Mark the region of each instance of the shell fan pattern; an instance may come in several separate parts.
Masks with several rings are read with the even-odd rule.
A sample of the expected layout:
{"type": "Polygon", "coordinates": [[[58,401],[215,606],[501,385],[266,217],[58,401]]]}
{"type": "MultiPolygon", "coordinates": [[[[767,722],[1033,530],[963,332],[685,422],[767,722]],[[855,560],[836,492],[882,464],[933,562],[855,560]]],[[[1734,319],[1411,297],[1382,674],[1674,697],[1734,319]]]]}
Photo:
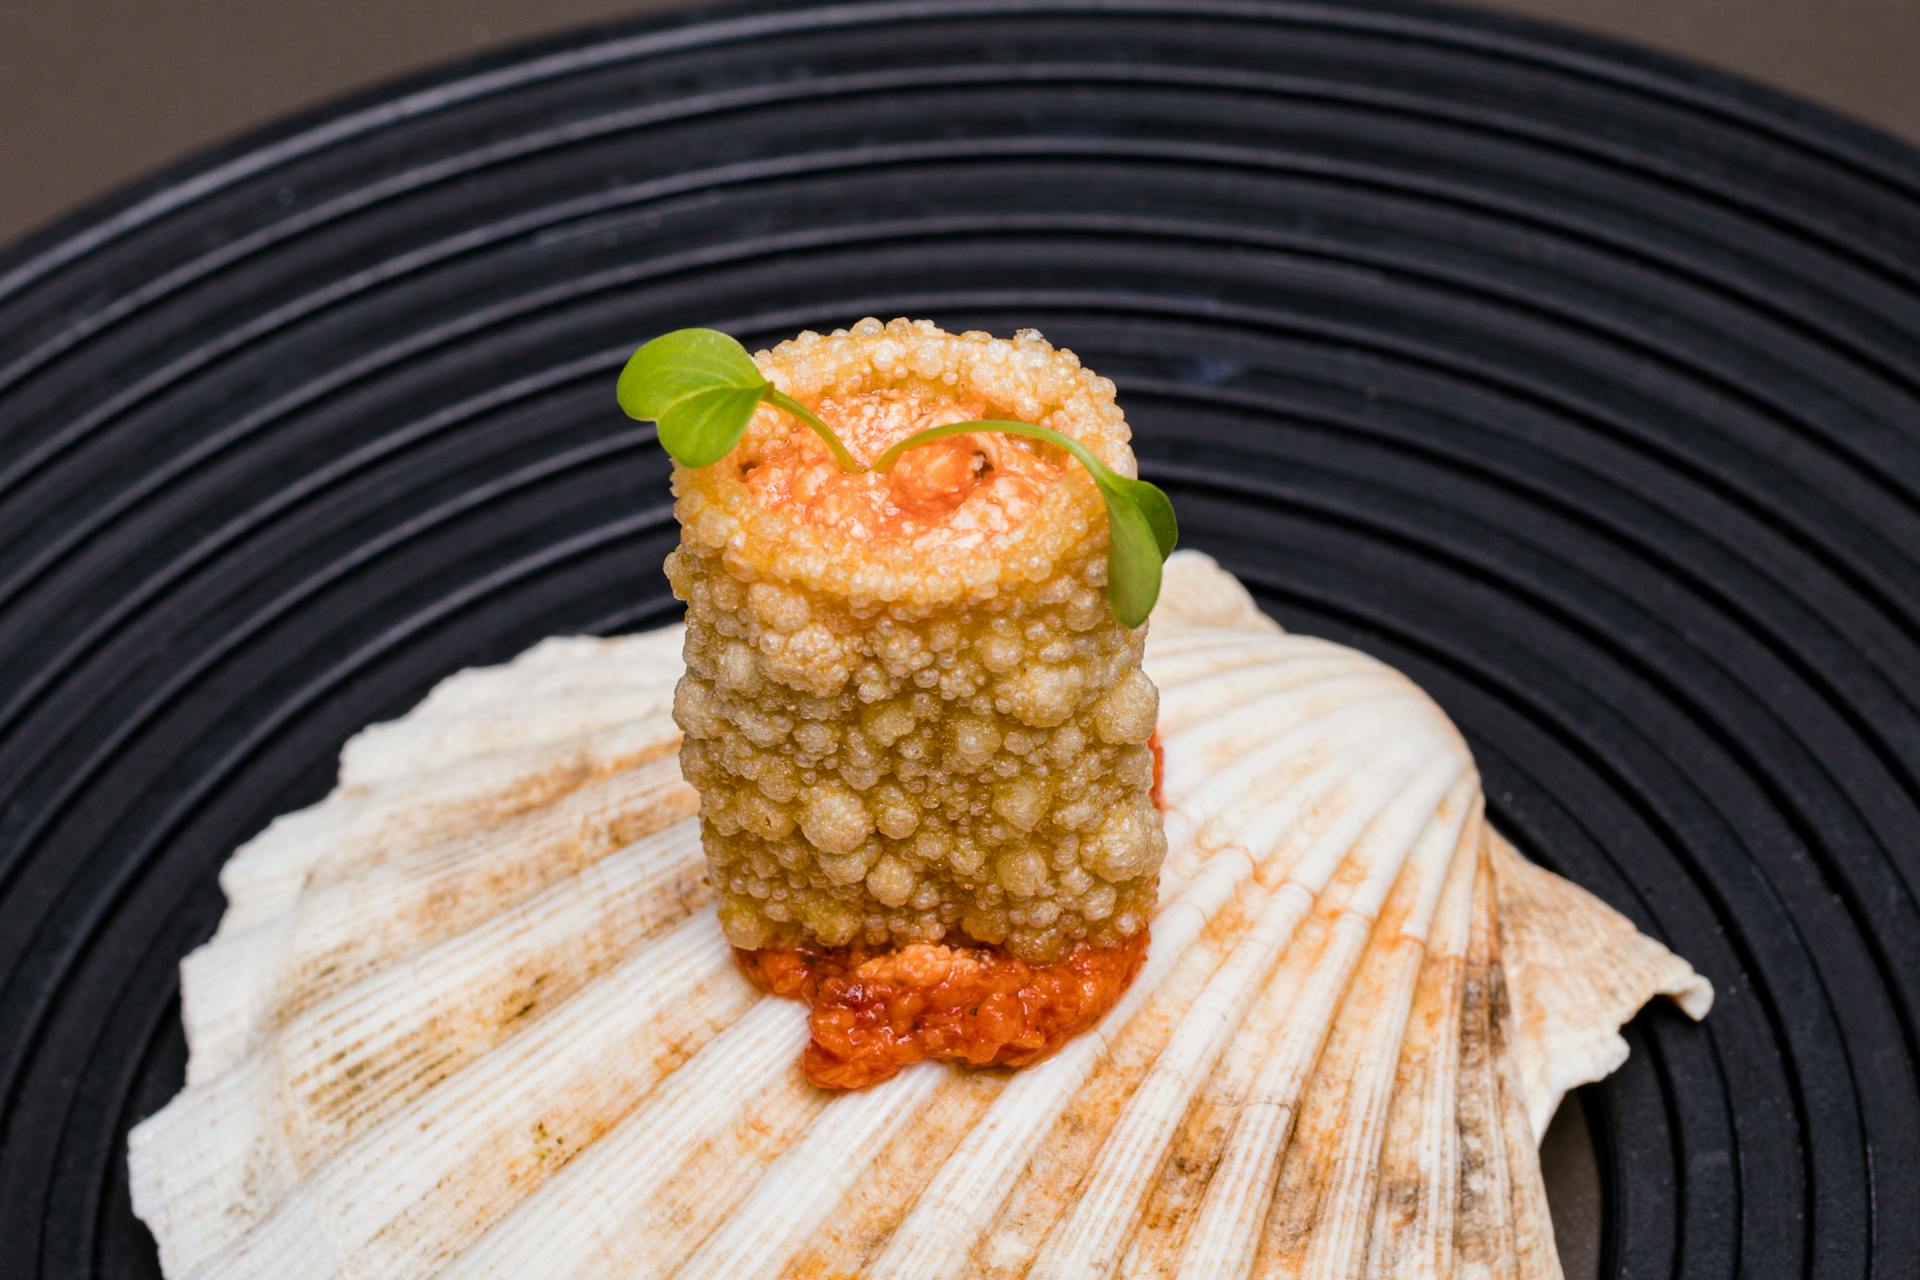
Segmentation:
{"type": "Polygon", "coordinates": [[[1703,1017],[1713,993],[1688,965],[1589,894],[1528,862],[1489,827],[1472,757],[1446,716],[1405,677],[1354,650],[1282,632],[1207,558],[1184,551],[1171,560],[1145,663],[1160,690],[1169,848],[1145,968],[1097,1028],[1025,1071],[971,1071],[925,1062],[865,1092],[828,1094],[799,1077],[805,1008],[758,992],[737,968],[717,924],[670,708],[682,633],[546,641],[511,664],[454,675],[402,720],[369,729],[347,745],[334,794],[276,822],[233,856],[221,879],[231,904],[216,936],[183,967],[188,1087],[131,1135],[131,1192],[173,1279],[356,1277],[1552,1276],[1559,1273],[1535,1145],[1564,1091],[1615,1069],[1627,1052],[1617,1028],[1659,992],[1703,1017]]]}

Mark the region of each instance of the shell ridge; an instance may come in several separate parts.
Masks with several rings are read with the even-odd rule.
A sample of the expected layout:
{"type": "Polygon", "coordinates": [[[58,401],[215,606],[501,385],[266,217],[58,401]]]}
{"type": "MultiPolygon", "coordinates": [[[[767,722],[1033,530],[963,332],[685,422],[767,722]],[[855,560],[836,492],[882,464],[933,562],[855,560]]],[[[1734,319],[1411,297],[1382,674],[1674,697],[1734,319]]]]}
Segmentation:
{"type": "Polygon", "coordinates": [[[594,779],[659,760],[670,754],[678,740],[677,727],[670,736],[654,723],[568,740],[559,751],[550,747],[478,760],[449,777],[420,779],[418,787],[396,791],[338,792],[312,807],[282,816],[237,851],[220,872],[220,885],[229,902],[215,937],[282,915],[293,906],[318,867],[334,879],[355,868],[373,864],[399,846],[449,839],[556,801],[594,779]]]}
{"type": "MultiPolygon", "coordinates": [[[[1032,1271],[1035,1279],[1106,1274],[1116,1265],[1136,1208],[1203,1079],[1224,1050],[1225,1030],[1238,1025],[1253,997],[1255,984],[1271,969],[1336,866],[1374,817],[1389,805],[1400,778],[1418,769],[1418,746],[1404,746],[1359,788],[1335,787],[1359,792],[1330,815],[1325,829],[1315,832],[1284,883],[1270,894],[1253,927],[1235,945],[1134,1094],[1102,1147],[1067,1219],[1056,1225],[1032,1271]],[[1230,1012],[1230,1018],[1218,1021],[1202,1016],[1216,1007],[1230,1012]]],[[[1325,814],[1324,802],[1312,812],[1325,814]]]]}
{"type": "Polygon", "coordinates": [[[338,776],[341,786],[352,790],[408,778],[426,762],[441,764],[549,741],[529,734],[540,726],[527,715],[547,715],[556,703],[568,713],[554,718],[558,737],[586,722],[602,728],[620,718],[640,718],[676,683],[684,627],[676,625],[630,637],[566,637],[542,641],[504,665],[463,670],[439,682],[411,710],[396,719],[368,726],[343,745],[338,776]],[[504,720],[516,730],[506,741],[495,741],[489,733],[504,720]]]}
{"type": "Polygon", "coordinates": [[[342,750],[339,785],[357,794],[368,795],[415,786],[424,778],[451,774],[480,760],[558,745],[572,738],[624,731],[639,723],[664,728],[670,712],[674,682],[654,676],[624,688],[608,687],[563,692],[542,691],[509,704],[441,714],[418,722],[412,716],[373,728],[350,740],[342,750]]]}
{"type": "Polygon", "coordinates": [[[1393,691],[1364,686],[1356,693],[1352,688],[1288,701],[1279,707],[1258,699],[1248,705],[1247,719],[1274,736],[1259,746],[1245,749],[1232,737],[1223,745],[1218,738],[1171,736],[1165,741],[1170,756],[1182,759],[1178,768],[1170,765],[1166,771],[1185,799],[1183,810],[1190,819],[1210,819],[1232,810],[1227,803],[1259,788],[1251,803],[1290,784],[1289,771],[1282,766],[1300,755],[1309,738],[1317,737],[1333,748],[1357,734],[1378,733],[1381,727],[1380,707],[1396,700],[1393,691]],[[1214,760],[1224,754],[1232,763],[1215,767],[1214,760]]]}
{"type": "Polygon", "coordinates": [[[1455,1078],[1452,1068],[1458,1061],[1474,891],[1486,826],[1477,802],[1437,904],[1407,1030],[1403,1035],[1386,1125],[1400,1140],[1386,1142],[1380,1161],[1367,1268],[1368,1276],[1423,1277],[1446,1273],[1452,1256],[1452,1226],[1458,1176],[1455,1078]]]}
{"type": "Polygon", "coordinates": [[[370,870],[433,857],[483,841],[502,826],[537,827],[545,822],[578,824],[581,810],[591,812],[608,805],[608,794],[617,795],[623,786],[670,792],[681,786],[678,767],[668,750],[674,743],[648,730],[648,743],[662,749],[635,763],[622,756],[567,765],[564,779],[549,790],[517,799],[508,811],[486,815],[478,824],[452,823],[445,835],[437,826],[426,837],[402,837],[386,842],[373,859],[363,851],[335,848],[322,849],[320,858],[306,865],[304,889],[323,888],[348,881],[370,870]]]}
{"type": "Polygon", "coordinates": [[[1326,947],[1311,963],[1298,993],[1288,993],[1286,1013],[1245,1097],[1229,1099],[1226,1143],[1205,1192],[1181,1264],[1185,1272],[1226,1277],[1249,1274],[1272,1201],[1282,1155],[1298,1113],[1300,1097],[1329,1038],[1341,1002],[1371,940],[1378,906],[1409,865],[1416,875],[1443,877],[1468,812],[1468,798],[1455,788],[1468,766],[1460,757],[1443,756],[1431,762],[1368,826],[1354,849],[1354,862],[1366,870],[1358,884],[1334,883],[1317,909],[1330,919],[1326,947]],[[1442,806],[1451,793],[1456,798],[1450,821],[1442,806]]]}
{"type": "Polygon", "coordinates": [[[1347,688],[1371,689],[1382,686],[1404,694],[1405,685],[1366,665],[1347,664],[1332,670],[1327,664],[1305,663],[1293,665],[1263,664],[1197,678],[1186,684],[1168,676],[1160,686],[1168,694],[1178,690],[1179,697],[1165,697],[1160,726],[1164,741],[1183,736],[1216,751],[1215,743],[1240,737],[1260,742],[1265,724],[1255,705],[1264,706],[1269,713],[1285,713],[1296,703],[1334,700],[1347,688]]]}
{"type": "MultiPolygon", "coordinates": [[[[410,709],[394,719],[371,724],[347,740],[342,749],[340,779],[344,786],[358,789],[357,758],[371,747],[381,754],[388,754],[381,740],[407,736],[426,727],[506,709],[510,711],[557,694],[562,697],[605,691],[623,695],[676,682],[684,627],[678,624],[621,637],[555,637],[540,641],[506,663],[463,669],[439,681],[410,709]]],[[[394,755],[395,762],[408,765],[412,760],[394,755]]]]}
{"type": "Polygon", "coordinates": [[[690,788],[657,766],[644,766],[574,793],[555,807],[515,818],[482,835],[464,836],[380,863],[350,879],[312,886],[291,914],[216,938],[189,955],[181,967],[184,1014],[205,1049],[200,1078],[216,1073],[245,1053],[260,1036],[385,965],[394,965],[505,912],[517,910],[634,844],[626,824],[639,817],[644,841],[691,815],[694,803],[690,788]],[[223,962],[226,950],[255,948],[274,957],[275,964],[255,968],[223,962]],[[223,1011],[218,1021],[202,1014],[209,1008],[223,1011]],[[370,930],[369,917],[386,927],[370,930]]]}
{"type": "Polygon", "coordinates": [[[953,1275],[964,1256],[963,1238],[983,1231],[987,1220],[999,1208],[1015,1168],[1050,1129],[1068,1100],[1071,1085],[1083,1078],[1125,1025],[1158,993],[1158,988],[1242,882],[1252,877],[1252,859],[1241,850],[1227,848],[1208,858],[1153,919],[1154,944],[1133,983],[1097,1026],[1044,1061],[1017,1074],[919,1192],[904,1221],[871,1267],[874,1277],[927,1277],[953,1275]]]}
{"type": "MultiPolygon", "coordinates": [[[[1283,1166],[1280,1186],[1296,1193],[1280,1197],[1303,1220],[1290,1231],[1290,1239],[1306,1243],[1298,1274],[1340,1280],[1361,1273],[1372,1221],[1378,1166],[1399,1053],[1411,1011],[1425,947],[1403,933],[1378,959],[1385,972],[1379,985],[1391,996],[1357,1031],[1349,1018],[1335,1025],[1336,1037],[1345,1028],[1357,1043],[1328,1049],[1334,1062],[1321,1065],[1302,1105],[1298,1126],[1308,1137],[1296,1138],[1287,1159],[1333,1146],[1329,1169],[1307,1158],[1298,1159],[1299,1173],[1291,1178],[1283,1166]]],[[[1271,1247],[1281,1223],[1270,1213],[1263,1244],[1271,1247]]]]}
{"type": "Polygon", "coordinates": [[[1255,1265],[1255,1271],[1343,1279],[1365,1270],[1389,1115],[1417,992],[1430,955],[1428,936],[1440,898],[1475,861],[1484,832],[1477,775],[1469,766],[1436,810],[1418,850],[1382,908],[1370,947],[1335,1020],[1331,1039],[1306,1088],[1296,1119],[1296,1132],[1281,1160],[1275,1206],[1266,1217],[1255,1265]]]}
{"type": "Polygon", "coordinates": [[[1515,1271],[1517,1280],[1562,1280],[1562,1273],[1534,1135],[1513,1042],[1514,1023],[1502,966],[1495,963],[1491,979],[1491,1006],[1492,1062],[1500,1120],[1502,1147],[1510,1166],[1507,1181],[1515,1245],[1515,1271]]]}
{"type": "MultiPolygon", "coordinates": [[[[332,1112],[323,1127],[338,1132],[341,1143],[430,1086],[429,1071],[453,1071],[526,1027],[529,1016],[553,1009],[687,914],[700,899],[697,836],[672,861],[656,856],[671,847],[661,832],[465,932],[454,935],[403,964],[377,971],[295,1014],[273,1034],[284,1045],[295,1046],[309,1067],[282,1080],[309,1126],[320,1127],[323,1103],[332,1112]],[[339,1092],[329,1081],[351,1081],[350,1109],[333,1110],[339,1092]],[[417,1023],[394,1016],[417,1009],[417,1023]],[[380,1020],[369,1020],[368,1011],[382,1011],[380,1020]]],[[[220,1087],[218,1076],[181,1094],[181,1101],[208,1096],[220,1087]]],[[[285,1074],[287,1057],[276,1055],[285,1074]]]]}
{"type": "Polygon", "coordinates": [[[735,1280],[744,1276],[770,1274],[795,1249],[802,1234],[819,1222],[866,1165],[865,1158],[879,1147],[878,1136],[896,1125],[935,1089],[949,1068],[930,1062],[914,1065],[880,1087],[835,1097],[790,1147],[768,1167],[741,1208],[672,1273],[676,1280],[735,1280]]]}
{"type": "Polygon", "coordinates": [[[1273,753],[1264,777],[1244,779],[1240,789],[1217,787],[1207,780],[1185,792],[1171,791],[1178,799],[1177,811],[1182,821],[1194,830],[1202,845],[1268,846],[1279,841],[1300,810],[1300,799],[1311,792],[1304,783],[1333,761],[1335,768],[1350,768],[1349,763],[1369,747],[1385,751],[1393,746],[1372,703],[1341,703],[1297,728],[1281,731],[1287,749],[1273,753]]]}
{"type": "Polygon", "coordinates": [[[1456,1092],[1459,1168],[1454,1225],[1452,1267],[1467,1275],[1513,1276],[1516,1250],[1507,1158],[1495,1076],[1492,1016],[1494,970],[1498,962],[1499,940],[1493,914],[1490,863],[1483,843],[1477,862],[1463,995],[1456,1092]]]}
{"type": "MultiPolygon", "coordinates": [[[[1236,890],[1256,874],[1255,860],[1244,849],[1229,847],[1216,851],[1154,920],[1154,943],[1142,973],[1096,1031],[1100,1039],[1071,1042],[1057,1056],[1018,1075],[988,1111],[990,1121],[962,1143],[916,1200],[904,1225],[875,1264],[874,1275],[892,1277],[952,1275],[962,1254],[957,1242],[981,1231],[1001,1199],[987,1194],[989,1188],[1008,1186],[1016,1159],[1044,1136],[1066,1099],[1056,1081],[1079,1078],[1117,1030],[1151,995],[1236,890]],[[1020,1129],[1005,1112],[1020,1110],[1030,1092],[1047,1096],[1051,1089],[1052,1110],[1035,1109],[1036,1122],[1020,1129]]],[[[1311,831],[1301,823],[1345,777],[1365,764],[1356,747],[1322,762],[1275,809],[1283,811],[1268,858],[1282,847],[1281,831],[1311,831]]],[[[1300,914],[1311,906],[1311,894],[1301,890],[1300,914]]],[[[1169,854],[1170,871],[1185,860],[1169,854]]]]}
{"type": "MultiPolygon", "coordinates": [[[[799,1079],[792,1062],[807,1039],[806,1011],[799,1003],[767,995],[664,1079],[651,1095],[597,1141],[514,1207],[496,1228],[472,1243],[446,1271],[447,1280],[493,1275],[565,1274],[569,1277],[663,1275],[671,1264],[655,1245],[666,1232],[657,1219],[669,1203],[735,1180],[734,1171],[758,1159],[759,1144],[788,1143],[826,1098],[799,1079]],[[555,1235],[546,1225],[553,1215],[588,1219],[592,1231],[555,1235]],[[729,1161],[718,1136],[728,1128],[745,1129],[742,1154],[729,1161]]],[[[699,1196],[708,1205],[729,1202],[723,1194],[699,1196]]]]}

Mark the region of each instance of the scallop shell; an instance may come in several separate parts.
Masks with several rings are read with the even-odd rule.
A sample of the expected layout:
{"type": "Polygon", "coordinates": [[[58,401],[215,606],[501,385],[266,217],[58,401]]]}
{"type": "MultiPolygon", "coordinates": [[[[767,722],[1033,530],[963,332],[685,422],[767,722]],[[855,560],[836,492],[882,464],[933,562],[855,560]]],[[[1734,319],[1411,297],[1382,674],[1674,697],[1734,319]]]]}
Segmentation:
{"type": "Polygon", "coordinates": [[[669,709],[681,642],[677,627],[626,638],[550,640],[506,666],[457,674],[402,720],[367,730],[347,746],[334,794],[279,821],[235,854],[221,877],[231,905],[216,936],[183,964],[188,1087],[131,1135],[131,1190],[170,1277],[476,1277],[1557,1275],[1535,1143],[1564,1090],[1614,1069],[1627,1052],[1617,1028],[1656,992],[1703,1016],[1712,990],[1690,967],[1584,891],[1530,864],[1489,828],[1471,755],[1443,713],[1402,675],[1350,649],[1279,631],[1210,559],[1183,552],[1170,562],[1147,664],[1160,687],[1170,848],[1146,966],[1102,1024],[1041,1064],[1012,1074],[924,1063],[869,1091],[834,1096],[805,1085],[795,1066],[807,1033],[801,1006],[756,992],[736,969],[709,908],[692,792],[678,777],[669,709]]]}

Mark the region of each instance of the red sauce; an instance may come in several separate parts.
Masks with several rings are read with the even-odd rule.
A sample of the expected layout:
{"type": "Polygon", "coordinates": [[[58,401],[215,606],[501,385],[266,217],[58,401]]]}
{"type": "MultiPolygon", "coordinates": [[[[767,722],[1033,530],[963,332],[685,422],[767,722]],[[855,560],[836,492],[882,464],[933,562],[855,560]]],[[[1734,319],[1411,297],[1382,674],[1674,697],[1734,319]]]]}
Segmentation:
{"type": "Polygon", "coordinates": [[[1164,754],[1157,728],[1150,738],[1148,745],[1152,753],[1153,765],[1153,778],[1150,793],[1150,798],[1157,809],[1164,813],[1166,808],[1163,790],[1164,774],[1164,754]]]}
{"type": "MultiPolygon", "coordinates": [[[[818,437],[794,421],[785,441],[744,462],[744,482],[764,508],[783,510],[816,526],[871,540],[905,540],[922,549],[981,545],[1021,524],[1029,517],[1067,464],[1060,458],[1047,456],[1026,440],[999,433],[969,433],[937,440],[904,453],[886,474],[843,472],[818,437]]],[[[986,417],[990,408],[981,400],[950,400],[919,391],[892,388],[822,399],[816,409],[857,459],[870,463],[894,442],[923,429],[986,417]]]]}
{"type": "Polygon", "coordinates": [[[811,1008],[811,1039],[802,1056],[802,1072],[811,1083],[829,1089],[858,1089],[886,1080],[905,1066],[924,1059],[957,1061],[972,1066],[1023,1066],[1048,1056],[1073,1036],[1091,1028],[1125,991],[1145,959],[1149,934],[1144,930],[1118,947],[1096,947],[1082,942],[1060,961],[1036,966],[992,946],[913,943],[894,950],[791,948],[735,952],[750,977],[769,992],[805,1001],[811,1008]]]}
{"type": "MultiPolygon", "coordinates": [[[[914,943],[895,949],[794,947],[735,952],[750,979],[769,992],[809,1004],[811,1040],[802,1054],[802,1074],[817,1087],[854,1090],[885,1081],[907,1065],[926,1059],[958,1061],[973,1066],[1024,1066],[1048,1056],[1072,1037],[1092,1027],[1127,989],[1145,959],[1149,937],[1145,929],[1118,947],[1095,947],[1082,942],[1060,961],[1036,966],[989,945],[914,943]]],[[[1152,801],[1163,811],[1164,756],[1157,730],[1148,743],[1153,755],[1152,801]]]]}

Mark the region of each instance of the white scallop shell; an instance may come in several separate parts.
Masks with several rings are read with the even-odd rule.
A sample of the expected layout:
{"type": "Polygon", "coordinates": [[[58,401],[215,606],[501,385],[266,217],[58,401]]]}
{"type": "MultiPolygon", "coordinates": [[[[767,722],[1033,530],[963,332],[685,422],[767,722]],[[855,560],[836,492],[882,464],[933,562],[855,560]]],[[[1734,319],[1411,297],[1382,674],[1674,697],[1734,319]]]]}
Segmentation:
{"type": "Polygon", "coordinates": [[[403,720],[369,729],[347,746],[338,789],[319,806],[280,819],[236,854],[221,877],[231,904],[218,934],[182,967],[189,1086],[131,1136],[132,1194],[170,1277],[1106,1276],[1558,1274],[1534,1144],[1563,1091],[1614,1069],[1627,1052],[1617,1027],[1657,991],[1703,1016],[1712,991],[1688,966],[1589,895],[1525,861],[1487,827],[1476,769],[1454,727],[1410,681],[1361,653],[1279,631],[1210,559],[1182,552],[1170,563],[1147,663],[1160,687],[1171,847],[1146,967],[1099,1027],[1038,1066],[1008,1074],[923,1064],[870,1091],[830,1096],[798,1077],[805,1010],[756,991],[735,968],[709,908],[691,790],[678,777],[669,704],[678,669],[678,628],[614,640],[548,640],[508,666],[455,675],[403,720]]]}

